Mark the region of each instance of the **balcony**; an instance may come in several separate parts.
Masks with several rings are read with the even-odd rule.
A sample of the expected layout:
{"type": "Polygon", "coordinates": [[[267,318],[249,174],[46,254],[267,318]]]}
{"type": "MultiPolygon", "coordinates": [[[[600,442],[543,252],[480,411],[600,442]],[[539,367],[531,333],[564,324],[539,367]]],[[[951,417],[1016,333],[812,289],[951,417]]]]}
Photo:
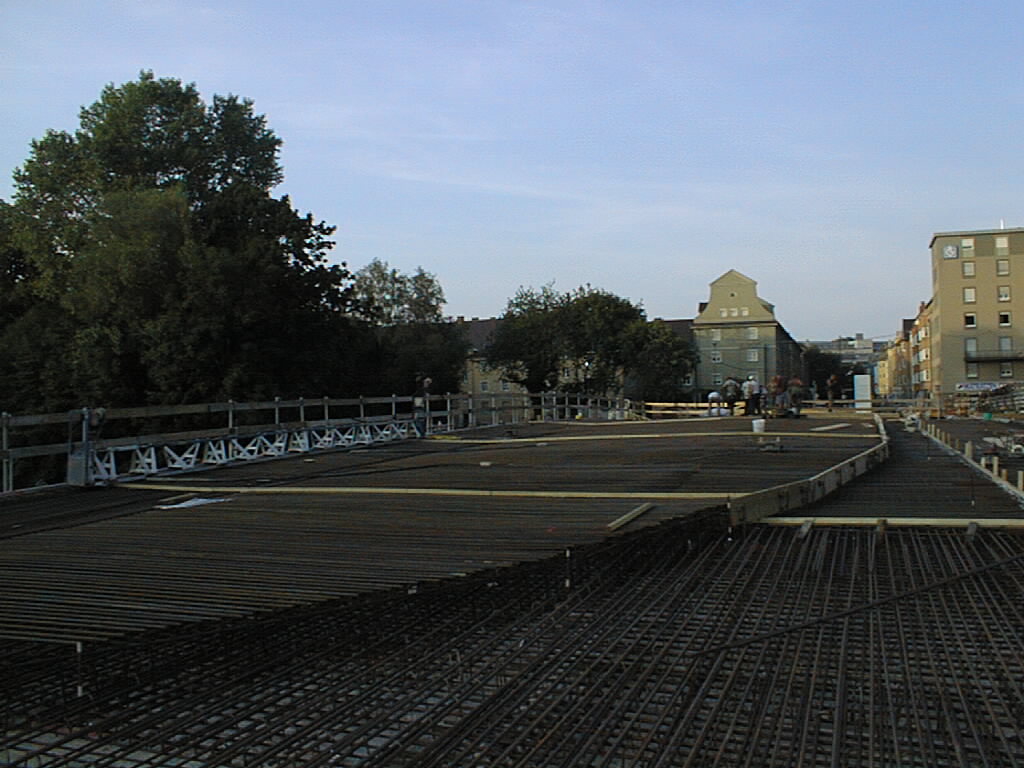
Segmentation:
{"type": "Polygon", "coordinates": [[[964,356],[965,362],[1004,362],[1024,360],[1024,350],[978,350],[976,351],[965,351],[964,356]]]}

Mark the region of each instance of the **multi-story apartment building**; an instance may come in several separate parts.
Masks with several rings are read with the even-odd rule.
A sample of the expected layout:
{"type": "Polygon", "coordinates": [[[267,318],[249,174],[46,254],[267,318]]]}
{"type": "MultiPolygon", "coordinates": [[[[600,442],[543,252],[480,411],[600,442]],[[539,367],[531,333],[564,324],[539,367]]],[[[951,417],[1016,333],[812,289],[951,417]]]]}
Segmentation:
{"type": "Polygon", "coordinates": [[[735,270],[731,270],[711,283],[709,301],[700,304],[698,316],[692,322],[693,342],[701,359],[697,367],[696,386],[701,391],[716,389],[730,376],[741,381],[751,374],[764,383],[776,375],[804,377],[802,349],[775,317],[774,306],[758,296],[755,281],[735,270]]]}
{"type": "Polygon", "coordinates": [[[901,330],[891,342],[887,344],[880,356],[877,365],[877,389],[880,396],[901,399],[913,397],[912,378],[912,356],[910,339],[913,332],[914,319],[903,319],[901,330]]]}
{"type": "Polygon", "coordinates": [[[926,400],[931,398],[934,379],[932,372],[931,335],[932,309],[933,301],[922,302],[911,326],[910,341],[911,375],[911,387],[913,397],[926,400]]]}
{"type": "Polygon", "coordinates": [[[982,389],[1024,377],[1024,228],[935,233],[931,241],[933,296],[930,309],[931,318],[930,359],[931,372],[930,391],[934,395],[982,389]]]}

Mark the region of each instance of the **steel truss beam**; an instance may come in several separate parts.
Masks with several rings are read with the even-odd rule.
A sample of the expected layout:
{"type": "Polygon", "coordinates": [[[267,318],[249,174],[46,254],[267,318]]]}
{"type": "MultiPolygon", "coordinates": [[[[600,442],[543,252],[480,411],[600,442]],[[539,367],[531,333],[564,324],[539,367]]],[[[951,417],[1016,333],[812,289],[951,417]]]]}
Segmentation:
{"type": "Polygon", "coordinates": [[[132,477],[147,476],[279,457],[291,454],[301,454],[371,445],[422,436],[417,425],[409,420],[393,419],[368,423],[338,423],[301,427],[293,429],[281,428],[249,435],[227,435],[180,440],[170,436],[167,443],[123,444],[112,446],[92,446],[89,458],[92,478],[95,483],[102,484],[132,477]]]}

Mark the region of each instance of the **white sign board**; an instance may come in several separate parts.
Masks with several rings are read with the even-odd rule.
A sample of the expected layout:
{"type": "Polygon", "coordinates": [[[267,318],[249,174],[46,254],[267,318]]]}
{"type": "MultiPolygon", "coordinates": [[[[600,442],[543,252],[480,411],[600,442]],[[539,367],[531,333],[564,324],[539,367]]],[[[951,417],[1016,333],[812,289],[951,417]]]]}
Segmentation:
{"type": "Polygon", "coordinates": [[[854,396],[856,409],[871,409],[871,400],[872,396],[871,377],[869,374],[860,374],[853,377],[854,383],[854,396]]]}

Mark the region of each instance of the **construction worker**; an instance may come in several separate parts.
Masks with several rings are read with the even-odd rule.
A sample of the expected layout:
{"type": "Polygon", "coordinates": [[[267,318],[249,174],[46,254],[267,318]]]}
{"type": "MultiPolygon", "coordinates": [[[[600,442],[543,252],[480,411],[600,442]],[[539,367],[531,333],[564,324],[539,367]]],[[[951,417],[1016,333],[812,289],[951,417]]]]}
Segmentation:
{"type": "Polygon", "coordinates": [[[760,406],[760,394],[761,386],[754,375],[752,373],[742,385],[742,392],[745,402],[745,415],[759,415],[761,411],[760,406]]]}

